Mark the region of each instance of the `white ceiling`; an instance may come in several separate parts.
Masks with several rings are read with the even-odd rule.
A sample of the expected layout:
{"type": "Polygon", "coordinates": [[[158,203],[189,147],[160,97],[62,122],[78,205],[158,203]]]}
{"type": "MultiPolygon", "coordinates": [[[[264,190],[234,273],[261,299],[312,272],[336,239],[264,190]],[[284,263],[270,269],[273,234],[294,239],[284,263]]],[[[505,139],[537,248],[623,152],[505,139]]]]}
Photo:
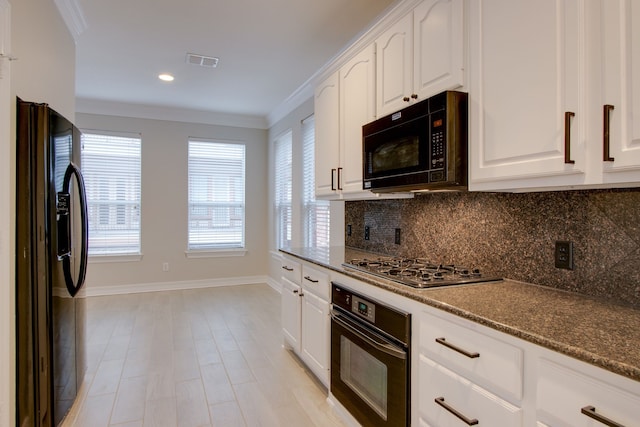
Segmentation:
{"type": "Polygon", "coordinates": [[[66,8],[66,21],[75,34],[77,48],[76,93],[78,99],[87,103],[106,102],[186,109],[245,116],[265,117],[277,107],[388,8],[396,0],[74,0],[55,0],[61,9],[66,8]],[[187,52],[220,58],[217,68],[202,68],[185,62],[187,52]],[[156,77],[162,71],[175,75],[175,82],[163,83],[156,77]]]}

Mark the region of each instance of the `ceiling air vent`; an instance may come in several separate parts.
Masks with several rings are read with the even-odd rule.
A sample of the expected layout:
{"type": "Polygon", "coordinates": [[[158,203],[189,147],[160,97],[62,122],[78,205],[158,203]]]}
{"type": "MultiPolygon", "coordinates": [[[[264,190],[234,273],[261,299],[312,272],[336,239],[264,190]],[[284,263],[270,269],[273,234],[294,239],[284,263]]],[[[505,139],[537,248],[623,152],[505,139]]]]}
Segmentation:
{"type": "Polygon", "coordinates": [[[186,62],[190,64],[196,65],[208,68],[213,68],[217,67],[220,58],[207,56],[191,53],[187,53],[186,58],[186,62]]]}

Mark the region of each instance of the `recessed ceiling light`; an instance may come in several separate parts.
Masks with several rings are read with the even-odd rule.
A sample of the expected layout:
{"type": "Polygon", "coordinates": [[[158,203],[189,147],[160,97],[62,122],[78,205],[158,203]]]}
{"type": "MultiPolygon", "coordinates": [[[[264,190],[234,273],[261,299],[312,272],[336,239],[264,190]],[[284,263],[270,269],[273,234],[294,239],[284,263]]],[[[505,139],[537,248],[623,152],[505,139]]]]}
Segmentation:
{"type": "Polygon", "coordinates": [[[166,73],[161,73],[163,74],[159,74],[158,77],[159,79],[166,82],[170,82],[174,80],[174,76],[170,74],[166,73]]]}

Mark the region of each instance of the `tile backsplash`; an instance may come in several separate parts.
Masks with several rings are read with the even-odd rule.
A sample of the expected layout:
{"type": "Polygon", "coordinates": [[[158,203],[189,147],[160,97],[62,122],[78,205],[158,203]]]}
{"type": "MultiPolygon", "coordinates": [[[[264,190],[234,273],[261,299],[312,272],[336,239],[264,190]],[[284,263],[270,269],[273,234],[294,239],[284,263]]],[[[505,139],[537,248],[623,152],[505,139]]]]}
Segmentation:
{"type": "Polygon", "coordinates": [[[640,189],[620,189],[512,194],[508,193],[445,193],[419,194],[413,199],[362,201],[345,202],[345,223],[351,226],[352,234],[344,238],[347,246],[389,255],[414,256],[427,257],[435,262],[459,264],[508,278],[612,300],[640,308],[640,189]],[[557,269],[554,265],[555,241],[572,241],[574,249],[574,270],[557,269]],[[395,228],[401,228],[400,244],[395,244],[395,228]],[[370,240],[364,240],[365,225],[370,229],[370,240]]]}

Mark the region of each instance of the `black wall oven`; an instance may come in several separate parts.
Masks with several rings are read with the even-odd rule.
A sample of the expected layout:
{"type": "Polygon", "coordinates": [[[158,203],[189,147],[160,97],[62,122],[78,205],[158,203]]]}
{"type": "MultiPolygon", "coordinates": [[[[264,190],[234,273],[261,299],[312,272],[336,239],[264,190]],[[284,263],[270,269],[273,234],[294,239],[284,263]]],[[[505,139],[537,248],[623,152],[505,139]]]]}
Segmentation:
{"type": "Polygon", "coordinates": [[[331,393],[351,414],[362,426],[389,427],[407,427],[410,423],[410,315],[358,294],[336,283],[332,283],[331,336],[331,393]]]}
{"type": "Polygon", "coordinates": [[[468,152],[468,98],[466,92],[446,91],[397,112],[376,120],[363,126],[363,188],[376,192],[384,192],[441,189],[463,189],[467,186],[468,152]]]}

